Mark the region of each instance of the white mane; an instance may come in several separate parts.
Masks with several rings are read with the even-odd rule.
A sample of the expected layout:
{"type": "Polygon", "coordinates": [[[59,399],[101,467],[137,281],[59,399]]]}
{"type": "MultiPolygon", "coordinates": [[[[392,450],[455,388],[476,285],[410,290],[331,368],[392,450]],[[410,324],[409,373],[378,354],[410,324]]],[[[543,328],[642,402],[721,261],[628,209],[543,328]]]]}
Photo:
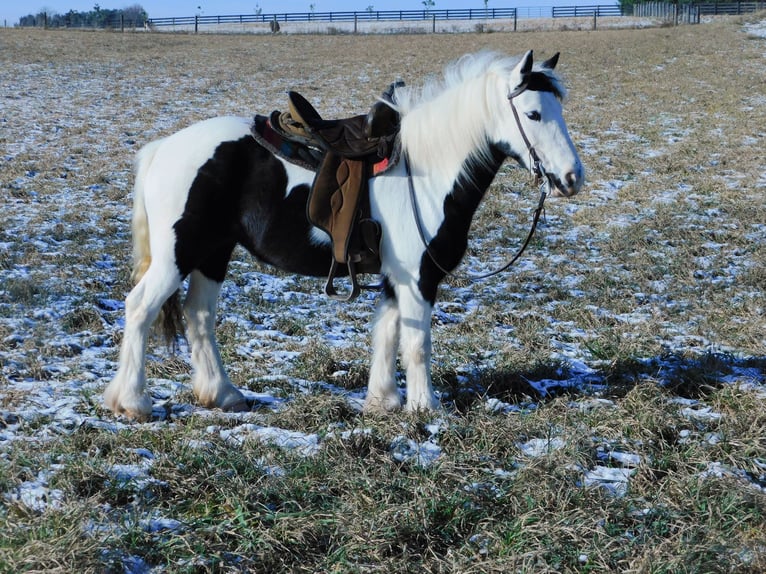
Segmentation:
{"type": "MultiPolygon", "coordinates": [[[[437,169],[450,161],[462,164],[463,160],[469,157],[480,162],[488,161],[490,149],[486,136],[485,126],[502,112],[501,107],[507,104],[505,98],[496,96],[503,93],[498,83],[507,81],[520,59],[488,51],[465,55],[446,66],[442,77],[429,79],[422,87],[403,86],[396,89],[394,96],[395,107],[401,115],[402,139],[405,150],[412,155],[417,155],[416,163],[424,169],[437,169]]],[[[564,86],[551,69],[535,67],[534,71],[543,74],[547,79],[553,92],[561,99],[565,96],[564,86]]]]}
{"type": "Polygon", "coordinates": [[[403,86],[396,89],[395,96],[395,101],[397,108],[402,116],[406,115],[421,105],[431,101],[448,90],[459,87],[467,81],[483,75],[490,71],[495,71],[501,74],[509,74],[518,62],[518,58],[512,58],[488,51],[484,51],[474,54],[467,54],[446,65],[442,77],[432,77],[422,86],[418,87],[410,86],[403,86]]]}

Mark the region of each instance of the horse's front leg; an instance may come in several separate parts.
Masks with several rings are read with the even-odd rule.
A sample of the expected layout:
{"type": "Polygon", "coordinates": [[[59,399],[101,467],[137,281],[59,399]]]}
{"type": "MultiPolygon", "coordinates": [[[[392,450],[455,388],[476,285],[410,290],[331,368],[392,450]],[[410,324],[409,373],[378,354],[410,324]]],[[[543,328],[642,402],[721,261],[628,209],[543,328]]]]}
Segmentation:
{"type": "Polygon", "coordinates": [[[187,324],[187,334],[191,350],[191,359],[193,370],[192,387],[197,400],[205,407],[216,407],[230,411],[248,410],[248,406],[243,395],[230,381],[225,372],[215,340],[215,323],[217,299],[221,284],[206,277],[198,271],[193,271],[190,277],[189,287],[184,307],[184,314],[187,324]]]}
{"type": "Polygon", "coordinates": [[[392,297],[386,297],[380,304],[372,335],[373,350],[367,396],[364,407],[365,411],[389,411],[401,409],[401,401],[395,380],[396,360],[396,355],[399,342],[399,309],[396,300],[392,297]]]}
{"type": "Polygon", "coordinates": [[[439,408],[439,403],[433,392],[430,369],[431,357],[431,319],[432,305],[423,298],[417,286],[411,286],[399,290],[398,297],[400,314],[401,336],[401,357],[406,373],[407,394],[406,411],[412,411],[433,410],[439,408]]]}

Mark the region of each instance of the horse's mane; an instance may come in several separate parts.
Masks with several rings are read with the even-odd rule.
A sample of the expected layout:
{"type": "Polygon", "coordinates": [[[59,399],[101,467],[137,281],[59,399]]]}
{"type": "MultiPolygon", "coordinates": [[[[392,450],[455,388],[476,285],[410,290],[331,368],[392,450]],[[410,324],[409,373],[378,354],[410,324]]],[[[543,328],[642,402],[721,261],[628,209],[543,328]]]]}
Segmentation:
{"type": "MultiPolygon", "coordinates": [[[[472,54],[467,54],[447,64],[441,77],[433,77],[429,79],[420,87],[407,85],[396,87],[394,99],[396,109],[404,116],[417,107],[434,99],[446,91],[464,84],[470,80],[486,74],[496,74],[500,77],[508,77],[518,63],[521,57],[512,57],[491,51],[482,51],[472,54]]],[[[566,90],[562,82],[553,70],[534,66],[533,75],[538,82],[546,85],[542,89],[553,92],[559,100],[563,100],[566,96],[566,90]]]]}
{"type": "MultiPolygon", "coordinates": [[[[482,51],[477,53],[464,55],[446,66],[442,76],[428,79],[422,86],[400,86],[395,89],[393,106],[402,116],[404,148],[421,150],[421,161],[435,168],[454,151],[454,157],[458,157],[467,146],[472,152],[472,159],[483,163],[489,161],[490,150],[482,129],[488,118],[497,117],[498,109],[491,106],[504,104],[486,96],[492,82],[508,78],[520,59],[488,51],[482,51]],[[450,122],[459,122],[461,128],[458,133],[453,129],[451,139],[443,128],[450,122]],[[428,140],[440,142],[438,146],[427,146],[428,140]],[[441,132],[434,138],[434,130],[441,132]]],[[[553,70],[535,65],[528,89],[552,92],[560,101],[566,97],[565,87],[553,70]]]]}

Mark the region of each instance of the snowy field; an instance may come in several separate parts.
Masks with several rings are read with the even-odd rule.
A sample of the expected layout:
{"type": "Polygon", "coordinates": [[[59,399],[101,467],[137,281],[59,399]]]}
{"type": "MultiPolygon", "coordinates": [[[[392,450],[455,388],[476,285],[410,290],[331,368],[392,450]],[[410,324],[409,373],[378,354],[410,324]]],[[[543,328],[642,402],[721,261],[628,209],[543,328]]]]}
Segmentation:
{"type": "MultiPolygon", "coordinates": [[[[766,209],[762,198],[766,189],[766,21],[726,22],[681,29],[382,37],[219,37],[0,30],[0,509],[0,525],[68,508],[79,496],[57,473],[72,474],[69,462],[52,455],[62,442],[88,436],[175,432],[186,425],[196,428],[187,448],[260,443],[271,449],[254,465],[275,481],[292,471],[268,454],[276,450],[311,459],[338,443],[382,439],[387,461],[428,469],[455,460],[454,443],[444,439],[462,427],[462,412],[480,409],[497,421],[531,412],[544,419],[549,399],[565,394],[574,412],[622,409],[624,393],[642,384],[672,390],[668,408],[679,418],[677,441],[712,447],[731,438],[718,428],[731,413],[708,397],[706,389],[734,388],[762,412],[766,409],[766,209]],[[188,348],[171,357],[156,341],[150,349],[149,377],[154,403],[153,421],[142,425],[114,417],[104,407],[100,394],[115,372],[129,282],[131,160],[141,145],[209,115],[265,113],[283,106],[288,88],[305,92],[326,117],[364,110],[383,86],[398,76],[414,84],[460,54],[484,47],[519,54],[529,46],[544,56],[562,50],[561,70],[571,92],[564,112],[586,168],[588,182],[580,197],[547,203],[546,220],[517,267],[506,275],[476,284],[460,279],[445,284],[434,314],[434,378],[446,410],[419,422],[421,433],[410,433],[406,416],[392,415],[390,436],[356,413],[363,399],[375,295],[367,294],[348,306],[329,301],[321,295],[322,281],[272,274],[240,251],[235,254],[219,307],[219,342],[232,379],[253,403],[251,413],[228,415],[195,407],[189,387],[188,348]],[[301,426],[298,413],[279,418],[314,397],[329,397],[350,410],[339,419],[301,426]],[[16,454],[26,448],[37,454],[25,463],[16,454]]],[[[480,270],[502,263],[524,237],[535,201],[525,173],[508,165],[501,173],[479,215],[464,270],[480,270]]],[[[572,465],[580,489],[594,485],[616,497],[625,497],[642,468],[653,465],[639,443],[625,436],[593,439],[595,456],[572,465]]],[[[163,491],[161,448],[134,446],[101,467],[105,482],[133,492],[163,491]]],[[[699,480],[725,477],[762,501],[766,484],[766,445],[755,443],[744,456],[711,458],[693,473],[699,480]]],[[[466,493],[498,493],[529,461],[568,449],[569,436],[552,425],[546,435],[514,438],[518,466],[496,466],[490,481],[465,484],[466,493]]],[[[190,528],[171,511],[133,503],[132,525],[150,539],[183,534],[190,528]]],[[[124,533],[128,518],[114,519],[111,506],[86,534],[104,547],[124,533]]],[[[166,571],[135,548],[114,551],[129,572],[166,571]]],[[[470,535],[478,557],[492,554],[492,537],[470,535]]],[[[753,553],[766,549],[764,533],[753,530],[753,553]]]]}

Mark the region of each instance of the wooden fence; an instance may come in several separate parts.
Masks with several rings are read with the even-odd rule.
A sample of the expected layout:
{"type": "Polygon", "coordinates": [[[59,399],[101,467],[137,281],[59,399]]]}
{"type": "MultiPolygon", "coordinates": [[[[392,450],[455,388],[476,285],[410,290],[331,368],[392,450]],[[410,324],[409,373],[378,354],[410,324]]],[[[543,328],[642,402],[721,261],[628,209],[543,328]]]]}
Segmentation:
{"type": "MultiPolygon", "coordinates": [[[[515,31],[518,17],[518,8],[487,8],[480,9],[414,10],[378,11],[374,10],[339,12],[311,12],[227,15],[208,16],[204,15],[160,18],[151,18],[145,21],[129,20],[123,17],[100,23],[100,27],[125,30],[124,29],[174,27],[192,29],[197,32],[202,26],[257,23],[272,24],[272,30],[279,29],[278,23],[334,23],[353,22],[355,32],[358,23],[366,22],[417,21],[433,22],[445,20],[478,21],[503,19],[513,21],[515,31]]],[[[556,6],[550,8],[550,18],[563,18],[592,17],[595,21],[597,17],[631,16],[662,19],[675,23],[699,23],[702,16],[721,15],[737,15],[766,9],[766,1],[745,2],[679,3],[678,2],[644,2],[623,8],[617,4],[604,5],[556,6]]],[[[46,14],[41,14],[42,18],[35,18],[34,26],[58,26],[73,27],[76,25],[63,20],[63,24],[49,22],[46,14]]],[[[540,8],[540,17],[544,17],[542,11],[548,8],[540,8]]]]}
{"type": "Polygon", "coordinates": [[[695,24],[700,22],[702,16],[726,15],[738,15],[766,9],[766,1],[756,2],[723,2],[678,4],[669,2],[644,2],[633,5],[633,15],[638,17],[657,18],[663,19],[676,24],[683,23],[695,24]]]}
{"type": "Polygon", "coordinates": [[[725,2],[703,3],[696,5],[699,9],[701,15],[738,15],[762,10],[766,10],[766,2],[761,1],[755,2],[725,2]]]}
{"type": "Polygon", "coordinates": [[[252,23],[269,23],[274,21],[282,23],[295,22],[317,22],[322,23],[396,21],[468,20],[505,19],[516,19],[517,13],[516,8],[488,8],[484,9],[416,10],[381,11],[317,12],[286,13],[230,15],[210,16],[201,15],[184,17],[150,18],[149,25],[153,27],[172,26],[195,26],[195,30],[204,25],[239,24],[252,23]]]}

